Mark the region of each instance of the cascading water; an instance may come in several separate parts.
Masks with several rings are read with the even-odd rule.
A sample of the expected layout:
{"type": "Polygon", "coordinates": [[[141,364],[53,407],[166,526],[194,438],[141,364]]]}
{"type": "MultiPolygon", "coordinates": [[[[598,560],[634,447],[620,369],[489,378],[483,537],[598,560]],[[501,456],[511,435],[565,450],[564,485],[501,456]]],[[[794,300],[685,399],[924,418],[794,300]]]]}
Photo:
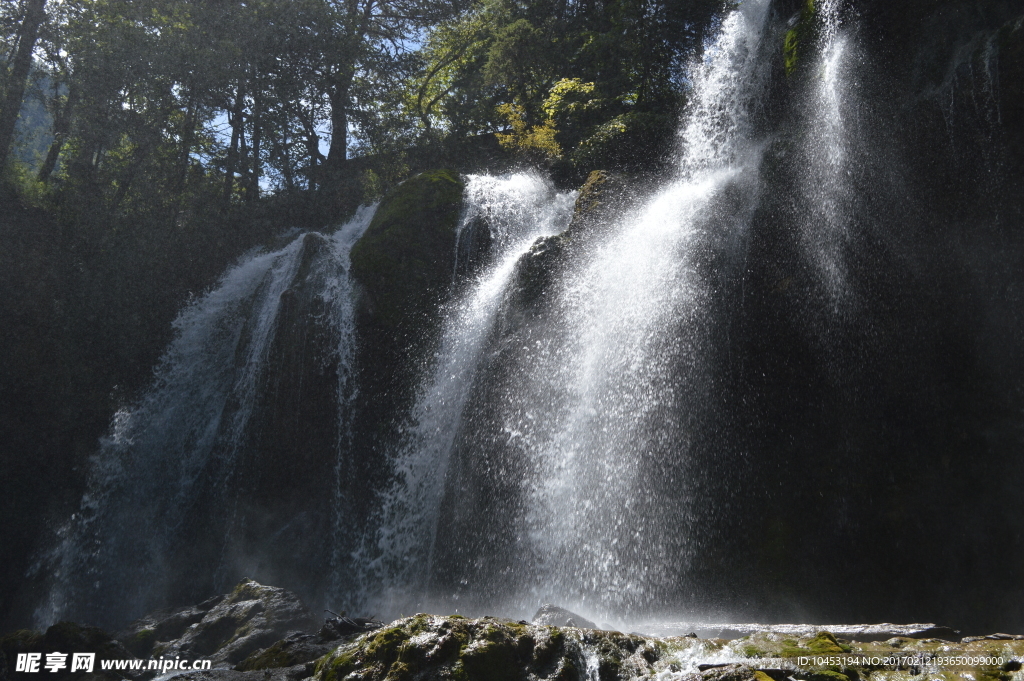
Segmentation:
{"type": "MultiPolygon", "coordinates": [[[[911,45],[871,61],[865,34],[887,24],[885,2],[743,0],[719,18],[717,35],[688,73],[688,105],[679,129],[676,172],[658,185],[604,175],[614,189],[594,201],[589,181],[578,206],[539,175],[469,176],[455,239],[454,177],[435,172],[396,205],[376,242],[355,258],[360,287],[348,279],[348,252],[372,218],[368,209],[331,238],[307,233],[276,252],[251,255],[184,311],[153,387],[135,406],[118,411],[96,460],[88,495],[37,572],[55,574],[39,623],[70,617],[116,624],[153,606],[202,601],[242,574],[301,592],[307,603],[386,617],[422,610],[529,617],[545,600],[616,625],[666,615],[692,622],[733,615],[808,620],[823,612],[886,614],[902,598],[902,618],[933,597],[920,575],[972,581],[975,568],[944,548],[942,532],[992,532],[974,546],[1020,552],[994,535],[1021,524],[1002,515],[1021,496],[1004,453],[1019,449],[1019,274],[1019,183],[1000,185],[988,157],[1019,163],[1014,150],[998,149],[1003,118],[1016,121],[996,78],[1011,30],[986,21],[968,29],[950,66],[942,49],[918,76],[882,77],[892,53],[919,68],[911,45]],[[875,609],[816,609],[857,579],[845,599],[871,601],[875,609]],[[440,183],[452,192],[420,216],[408,208],[430,203],[440,183]],[[944,499],[972,499],[983,512],[951,511],[944,499]],[[431,278],[410,310],[400,309],[426,271],[431,278]],[[983,490],[991,470],[1005,470],[1006,480],[983,490]],[[889,88],[915,79],[929,87],[889,88]],[[426,347],[432,356],[406,363],[426,347]]],[[[596,651],[579,643],[587,675],[598,675],[596,651]]],[[[1014,586],[1011,568],[988,567],[990,573],[1014,586]]],[[[909,31],[911,11],[895,26],[909,31]]]]}
{"type": "MultiPolygon", "coordinates": [[[[683,149],[678,176],[625,218],[590,237],[575,235],[569,240],[585,244],[548,292],[545,310],[530,322],[504,329],[485,358],[486,381],[477,383],[458,421],[449,421],[442,444],[421,467],[450,471],[434,549],[431,597],[446,604],[529,615],[539,602],[554,601],[607,617],[648,607],[655,598],[679,591],[693,547],[687,543],[687,526],[695,521],[697,473],[687,460],[700,431],[709,427],[709,406],[716,398],[709,337],[716,324],[714,296],[721,265],[742,262],[743,233],[757,200],[761,146],[755,138],[754,121],[767,77],[761,42],[768,20],[769,1],[745,2],[723,20],[720,35],[694,70],[691,104],[681,132],[683,149]]],[[[447,332],[459,336],[458,324],[447,332]]]]}
{"type": "Polygon", "coordinates": [[[557,193],[549,181],[536,174],[522,173],[498,177],[472,175],[466,178],[463,213],[459,227],[457,270],[470,270],[472,257],[482,261],[447,311],[443,335],[433,365],[428,367],[402,445],[394,458],[395,484],[384,496],[380,527],[372,535],[364,559],[370,559],[370,574],[375,583],[391,585],[373,605],[375,611],[394,612],[421,607],[432,560],[450,452],[475,381],[486,343],[492,334],[502,297],[516,264],[537,238],[562,232],[571,217],[574,193],[557,193]],[[482,239],[488,247],[478,247],[482,239]]]}
{"type": "MultiPolygon", "coordinates": [[[[321,379],[329,404],[315,418],[326,422],[324,439],[332,442],[338,463],[314,466],[321,476],[342,475],[348,441],[347,422],[355,389],[351,375],[355,340],[348,252],[372,220],[375,208],[368,206],[331,236],[307,232],[276,252],[252,254],[227,272],[213,290],[187,306],[175,322],[176,338],[163,357],[153,385],[136,405],[119,410],[94,462],[90,484],[80,509],[60,531],[59,544],[37,567],[53,576],[49,597],[36,613],[41,623],[77,616],[93,622],[122,622],[166,601],[190,597],[189,580],[197,598],[227,586],[216,579],[237,579],[238,567],[250,574],[284,572],[271,555],[280,539],[267,543],[267,514],[274,511],[275,532],[295,534],[314,524],[288,500],[288,479],[273,479],[272,438],[258,434],[270,421],[302,418],[297,409],[280,417],[277,411],[297,404],[267,404],[275,399],[287,403],[290,375],[300,365],[321,379]]],[[[305,501],[322,498],[338,516],[343,501],[335,496],[340,485],[322,485],[325,495],[301,491],[305,501]]],[[[285,463],[300,467],[303,454],[290,451],[285,463]]],[[[296,401],[311,396],[304,386],[296,401]]],[[[315,552],[302,558],[316,564],[315,552]]]]}
{"type": "Polygon", "coordinates": [[[856,191],[851,177],[854,167],[851,134],[848,123],[853,107],[848,75],[854,50],[851,39],[842,29],[839,0],[825,0],[817,10],[820,33],[818,52],[814,62],[813,87],[806,110],[805,139],[801,147],[804,169],[801,185],[803,218],[800,236],[807,258],[817,271],[817,277],[835,307],[841,305],[850,295],[846,257],[846,251],[853,236],[849,217],[855,214],[856,191]]]}

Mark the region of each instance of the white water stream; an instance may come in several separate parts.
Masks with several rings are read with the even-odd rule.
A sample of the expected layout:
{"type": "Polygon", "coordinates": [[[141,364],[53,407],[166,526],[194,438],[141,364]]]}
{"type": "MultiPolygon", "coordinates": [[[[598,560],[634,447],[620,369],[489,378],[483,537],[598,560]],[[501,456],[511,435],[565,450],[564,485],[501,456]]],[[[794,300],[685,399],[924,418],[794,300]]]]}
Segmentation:
{"type": "Polygon", "coordinates": [[[246,522],[237,509],[238,475],[246,466],[249,425],[257,406],[286,291],[296,285],[301,271],[307,280],[315,277],[327,318],[337,340],[332,356],[322,360],[337,363],[339,448],[346,444],[348,408],[353,398],[354,327],[348,252],[370,223],[376,207],[361,208],[355,217],[332,235],[302,234],[279,250],[252,254],[227,271],[215,288],[185,307],[174,324],[176,335],[157,368],[153,385],[138,402],[118,411],[93,463],[88,490],[77,513],[59,532],[59,543],[35,568],[51,575],[49,596],[37,610],[36,620],[45,623],[72,617],[93,618],[97,612],[110,619],[139,614],[162,603],[162,585],[175,549],[184,543],[200,541],[201,531],[194,526],[196,504],[204,504],[199,523],[220,519],[225,536],[246,522]]]}

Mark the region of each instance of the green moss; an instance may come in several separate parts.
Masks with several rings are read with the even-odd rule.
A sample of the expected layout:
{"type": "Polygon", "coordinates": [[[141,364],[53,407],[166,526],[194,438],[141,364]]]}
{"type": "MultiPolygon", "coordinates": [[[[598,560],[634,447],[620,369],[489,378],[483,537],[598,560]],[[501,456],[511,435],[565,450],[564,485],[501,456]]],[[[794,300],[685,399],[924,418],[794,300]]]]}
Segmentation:
{"type": "Polygon", "coordinates": [[[155,629],[151,628],[145,628],[136,633],[136,634],[133,638],[134,642],[138,643],[142,643],[152,641],[155,635],[155,629]]]}
{"type": "Polygon", "coordinates": [[[837,671],[825,669],[826,670],[817,670],[806,675],[807,681],[850,681],[848,676],[837,671]]]}
{"type": "Polygon", "coordinates": [[[550,677],[552,681],[576,681],[582,677],[572,660],[568,658],[564,658],[561,665],[558,668],[555,674],[550,677]]]}
{"type": "Polygon", "coordinates": [[[807,642],[806,647],[813,654],[824,654],[850,652],[850,646],[844,647],[840,645],[834,635],[826,631],[819,631],[814,637],[807,642]]]}
{"type": "Polygon", "coordinates": [[[516,681],[519,677],[519,662],[515,646],[507,642],[499,642],[468,646],[462,652],[461,659],[462,665],[469,677],[475,681],[516,681]]]}
{"type": "Polygon", "coordinates": [[[124,641],[125,647],[131,652],[138,657],[145,657],[149,655],[155,642],[156,630],[152,628],[144,628],[139,631],[127,641],[124,641]]]}
{"type": "Polygon", "coordinates": [[[11,633],[0,639],[0,651],[13,659],[14,654],[20,652],[35,652],[37,648],[41,647],[43,643],[43,634],[38,631],[22,629],[11,633]]]}
{"type": "Polygon", "coordinates": [[[538,669],[553,665],[562,654],[564,650],[564,634],[558,629],[551,627],[547,629],[547,635],[535,641],[532,652],[533,658],[533,666],[538,669]]]}
{"type": "Polygon", "coordinates": [[[320,681],[340,681],[358,668],[357,649],[343,650],[339,649],[319,661],[315,668],[315,673],[320,681]]]}
{"type": "Polygon", "coordinates": [[[808,651],[804,648],[800,647],[799,643],[793,639],[783,639],[779,653],[781,657],[796,657],[806,655],[808,651]]]}
{"type": "Polygon", "coordinates": [[[234,589],[228,600],[231,602],[236,602],[248,600],[257,600],[261,598],[261,585],[250,579],[243,579],[234,589]]]}
{"type": "Polygon", "coordinates": [[[631,111],[616,116],[596,127],[590,135],[581,141],[571,155],[571,164],[577,173],[585,173],[597,168],[610,168],[629,171],[639,170],[658,156],[660,150],[667,147],[676,128],[676,117],[668,113],[631,111]]]}
{"type": "Polygon", "coordinates": [[[814,0],[806,0],[796,24],[786,32],[783,43],[783,58],[785,71],[787,76],[791,75],[797,68],[801,51],[801,46],[811,40],[816,9],[814,0]]]}
{"type": "Polygon", "coordinates": [[[293,666],[298,662],[287,649],[285,641],[279,641],[273,645],[263,650],[256,651],[235,667],[237,671],[248,671],[264,669],[281,668],[293,666]]]}
{"type": "Polygon", "coordinates": [[[775,681],[769,675],[762,671],[756,670],[754,673],[754,681],[775,681]]]}
{"type": "Polygon", "coordinates": [[[386,677],[385,677],[387,681],[407,681],[413,677],[413,673],[408,664],[396,660],[391,666],[386,677]]]}
{"type": "Polygon", "coordinates": [[[385,196],[366,232],[351,250],[351,271],[355,279],[364,287],[366,308],[384,331],[391,332],[422,321],[430,312],[450,284],[453,269],[457,227],[461,206],[463,182],[453,171],[436,170],[422,173],[407,180],[385,196]]]}
{"type": "Polygon", "coordinates": [[[388,666],[398,657],[398,647],[410,637],[404,627],[397,626],[384,629],[368,639],[368,644],[365,649],[365,656],[388,666]]]}

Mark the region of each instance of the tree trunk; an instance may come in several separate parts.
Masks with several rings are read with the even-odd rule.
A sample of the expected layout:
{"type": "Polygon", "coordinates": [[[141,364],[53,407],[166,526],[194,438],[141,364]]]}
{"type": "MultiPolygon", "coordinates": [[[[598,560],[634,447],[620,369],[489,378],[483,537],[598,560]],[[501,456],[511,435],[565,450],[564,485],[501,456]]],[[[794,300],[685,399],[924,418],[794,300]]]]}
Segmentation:
{"type": "Polygon", "coordinates": [[[252,132],[251,136],[252,148],[252,160],[249,186],[245,196],[248,201],[254,201],[259,197],[260,189],[259,184],[261,172],[261,163],[260,156],[262,136],[262,98],[257,95],[254,99],[254,103],[252,119],[252,132]]]}
{"type": "Polygon", "coordinates": [[[54,113],[54,139],[37,176],[38,182],[47,183],[55,168],[64,144],[69,136],[72,117],[77,95],[76,90],[73,85],[69,90],[63,106],[60,106],[58,93],[54,92],[56,103],[54,113]]]}
{"type": "Polygon", "coordinates": [[[325,165],[332,172],[336,173],[343,168],[347,157],[348,123],[349,92],[353,75],[347,73],[338,77],[330,92],[332,137],[325,165]]]}
{"type": "Polygon", "coordinates": [[[319,162],[324,158],[322,154],[319,150],[319,137],[310,116],[299,116],[306,133],[305,140],[306,150],[310,160],[307,176],[308,178],[308,189],[313,190],[317,189],[319,170],[319,162]]]}
{"type": "Polygon", "coordinates": [[[26,0],[24,18],[18,32],[18,47],[12,65],[10,76],[10,87],[0,115],[0,168],[5,167],[10,150],[13,143],[14,131],[23,101],[26,84],[32,63],[32,55],[38,35],[39,28],[45,18],[45,0],[26,0]]]}
{"type": "Polygon", "coordinates": [[[177,182],[178,193],[183,196],[188,178],[188,173],[191,163],[191,149],[194,142],[197,123],[197,103],[194,88],[190,87],[187,101],[181,147],[179,151],[179,168],[177,182]]]}
{"type": "Polygon", "coordinates": [[[232,110],[228,112],[229,123],[232,127],[232,135],[226,159],[225,175],[223,193],[223,199],[226,206],[230,202],[234,187],[234,175],[237,164],[240,138],[243,133],[243,121],[244,89],[240,84],[237,90],[234,104],[232,110]]]}

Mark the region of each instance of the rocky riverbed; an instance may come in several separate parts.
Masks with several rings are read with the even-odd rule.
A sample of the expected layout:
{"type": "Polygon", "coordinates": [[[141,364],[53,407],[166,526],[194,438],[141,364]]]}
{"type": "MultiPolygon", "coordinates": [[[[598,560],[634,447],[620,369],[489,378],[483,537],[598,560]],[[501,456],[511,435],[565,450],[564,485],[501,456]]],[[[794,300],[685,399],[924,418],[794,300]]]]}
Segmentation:
{"type": "MultiPolygon", "coordinates": [[[[293,593],[245,579],[230,594],[214,597],[198,605],[156,611],[114,634],[68,622],[57,623],[44,632],[21,630],[0,638],[0,681],[47,679],[162,681],[173,677],[182,681],[413,681],[440,679],[471,681],[624,681],[631,679],[706,681],[910,681],[1023,681],[1024,636],[1001,634],[962,637],[952,629],[930,625],[700,625],[682,636],[606,631],[579,616],[551,605],[542,606],[532,622],[490,617],[473,618],[419,614],[386,624],[341,617],[320,620],[293,593]],[[96,653],[93,670],[71,670],[52,654],[96,653]],[[26,659],[35,653],[40,664],[37,672],[23,671],[26,659]]],[[[675,634],[688,626],[685,622],[641,627],[675,634]]]]}

